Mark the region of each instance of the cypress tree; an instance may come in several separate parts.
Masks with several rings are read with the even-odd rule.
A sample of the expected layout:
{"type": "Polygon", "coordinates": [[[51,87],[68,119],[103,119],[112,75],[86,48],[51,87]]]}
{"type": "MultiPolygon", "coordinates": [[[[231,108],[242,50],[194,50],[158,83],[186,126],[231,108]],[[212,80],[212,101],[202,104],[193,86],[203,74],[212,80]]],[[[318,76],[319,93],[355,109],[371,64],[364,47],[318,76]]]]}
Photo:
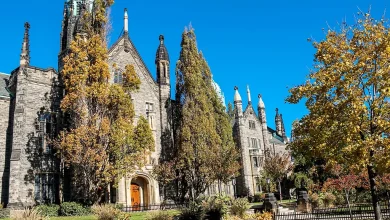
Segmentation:
{"type": "Polygon", "coordinates": [[[212,84],[211,72],[204,58],[197,48],[194,30],[190,29],[183,32],[181,46],[182,47],[176,69],[176,99],[174,123],[175,125],[175,150],[174,157],[169,160],[162,163],[155,171],[157,178],[161,181],[175,180],[177,193],[176,197],[183,203],[186,195],[189,195],[191,200],[195,199],[201,194],[213,183],[217,181],[226,183],[237,171],[239,167],[237,161],[238,155],[233,141],[232,132],[228,116],[223,105],[212,84]],[[174,177],[163,171],[167,168],[173,165],[174,163],[175,171],[174,177]]]}

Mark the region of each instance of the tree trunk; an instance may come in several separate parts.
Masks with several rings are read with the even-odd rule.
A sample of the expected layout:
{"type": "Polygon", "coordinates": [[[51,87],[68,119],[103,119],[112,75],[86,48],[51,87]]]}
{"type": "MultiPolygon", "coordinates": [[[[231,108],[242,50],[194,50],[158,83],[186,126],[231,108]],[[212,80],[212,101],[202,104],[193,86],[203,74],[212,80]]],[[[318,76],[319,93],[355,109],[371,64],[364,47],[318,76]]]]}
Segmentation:
{"type": "Polygon", "coordinates": [[[349,198],[349,194],[348,196],[349,192],[345,191],[347,203],[349,211],[350,217],[351,220],[353,220],[353,218],[350,205],[349,198]]]}
{"type": "Polygon", "coordinates": [[[372,203],[374,208],[375,220],[382,220],[381,212],[377,194],[375,179],[377,175],[372,165],[368,165],[368,171],[370,186],[372,198],[372,203]]]}
{"type": "Polygon", "coordinates": [[[278,180],[279,190],[280,202],[282,202],[282,195],[281,186],[281,182],[279,181],[278,180]]]}

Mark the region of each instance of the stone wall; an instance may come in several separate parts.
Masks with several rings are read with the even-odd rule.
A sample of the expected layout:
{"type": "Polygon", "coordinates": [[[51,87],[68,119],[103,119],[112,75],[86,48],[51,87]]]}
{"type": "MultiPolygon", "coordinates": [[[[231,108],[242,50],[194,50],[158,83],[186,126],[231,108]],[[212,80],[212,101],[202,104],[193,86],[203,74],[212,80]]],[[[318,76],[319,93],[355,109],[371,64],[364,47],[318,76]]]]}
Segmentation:
{"type": "MultiPolygon", "coordinates": [[[[3,177],[5,169],[6,161],[6,144],[8,127],[9,113],[10,102],[10,98],[8,97],[0,97],[0,177],[3,177]]],[[[2,193],[2,183],[0,186],[0,196],[2,193]]]]}
{"type": "MultiPolygon", "coordinates": [[[[144,172],[148,178],[152,179],[151,174],[153,168],[152,164],[157,164],[161,150],[161,117],[159,89],[158,85],[155,81],[146,67],[131,41],[130,41],[125,34],[109,51],[109,61],[112,75],[111,79],[113,83],[115,71],[124,71],[127,64],[133,65],[136,72],[141,81],[140,89],[138,91],[131,94],[135,112],[135,125],[138,119],[142,116],[148,119],[151,125],[155,142],[155,151],[151,153],[151,157],[147,164],[140,171],[144,172]],[[152,104],[153,106],[153,110],[147,113],[147,103],[152,104]],[[116,63],[116,70],[111,66],[116,63]]],[[[159,194],[158,185],[157,182],[153,192],[151,192],[154,197],[150,199],[156,204],[159,204],[159,194]]],[[[124,199],[123,193],[123,187],[119,187],[118,191],[119,199],[124,199]]]]}
{"type": "Polygon", "coordinates": [[[29,155],[28,147],[32,137],[35,133],[35,120],[37,117],[37,113],[42,107],[50,105],[45,98],[46,94],[50,94],[53,80],[57,75],[54,69],[50,69],[46,70],[33,67],[26,67],[19,70],[14,77],[15,82],[13,90],[16,91],[15,98],[15,107],[12,140],[12,150],[10,160],[10,167],[9,198],[9,206],[29,206],[34,204],[34,173],[32,167],[31,158],[33,155],[29,155]]]}

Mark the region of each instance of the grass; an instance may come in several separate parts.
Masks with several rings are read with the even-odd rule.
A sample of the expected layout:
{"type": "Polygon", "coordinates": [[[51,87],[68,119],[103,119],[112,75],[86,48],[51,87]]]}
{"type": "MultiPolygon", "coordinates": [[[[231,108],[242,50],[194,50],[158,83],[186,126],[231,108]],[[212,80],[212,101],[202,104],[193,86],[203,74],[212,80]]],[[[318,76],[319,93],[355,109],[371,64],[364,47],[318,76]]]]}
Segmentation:
{"type": "Polygon", "coordinates": [[[72,220],[70,219],[75,220],[97,220],[97,217],[92,215],[90,216],[68,216],[54,217],[50,217],[50,220],[72,220]]]}
{"type": "MultiPolygon", "coordinates": [[[[69,216],[51,217],[48,219],[52,220],[97,220],[97,217],[92,215],[88,216],[69,216]]],[[[137,212],[131,213],[131,220],[145,220],[149,213],[153,212],[151,211],[148,212],[137,212]]],[[[169,212],[173,214],[179,214],[179,211],[177,210],[167,210],[167,212],[169,212]]],[[[5,218],[7,219],[1,219],[4,220],[10,220],[10,218],[5,218]]]]}

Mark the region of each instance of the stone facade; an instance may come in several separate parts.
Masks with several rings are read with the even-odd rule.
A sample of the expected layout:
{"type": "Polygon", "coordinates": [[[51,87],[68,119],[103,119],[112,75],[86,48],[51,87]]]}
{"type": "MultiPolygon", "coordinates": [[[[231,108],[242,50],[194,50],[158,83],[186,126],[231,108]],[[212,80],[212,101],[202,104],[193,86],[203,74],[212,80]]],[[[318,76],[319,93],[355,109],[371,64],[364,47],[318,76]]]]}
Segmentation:
{"type": "Polygon", "coordinates": [[[15,110],[13,113],[13,132],[11,136],[12,149],[11,147],[10,167],[9,198],[8,205],[26,206],[35,204],[34,195],[34,184],[35,176],[33,176],[33,161],[31,157],[35,155],[28,149],[29,145],[36,134],[35,124],[40,108],[45,107],[50,108],[44,95],[50,94],[53,83],[57,76],[57,72],[53,69],[42,69],[30,66],[20,67],[10,75],[11,82],[8,87],[15,96],[15,110]]]}
{"type": "MultiPolygon", "coordinates": [[[[61,199],[59,193],[59,166],[45,138],[49,130],[53,130],[66,126],[57,122],[51,114],[56,114],[61,96],[61,70],[63,66],[63,58],[68,52],[70,43],[81,27],[80,10],[91,10],[93,1],[67,0],[65,5],[61,36],[60,51],[58,58],[58,74],[54,68],[44,69],[30,66],[29,35],[29,24],[25,23],[25,31],[20,60],[20,66],[13,71],[10,75],[0,74],[0,147],[1,203],[10,206],[28,206],[37,203],[66,201],[70,196],[71,192],[66,187],[72,184],[64,179],[62,183],[63,187],[63,194],[61,199]],[[44,112],[43,108],[50,109],[50,113],[44,112]],[[56,99],[49,96],[57,93],[56,99]]],[[[133,101],[135,113],[135,124],[141,115],[148,119],[154,136],[155,144],[155,149],[147,160],[145,166],[123,178],[119,180],[118,188],[111,190],[111,201],[126,205],[124,206],[159,204],[162,199],[158,182],[152,176],[152,169],[164,156],[164,150],[173,145],[172,122],[172,107],[170,77],[170,62],[168,52],[164,44],[164,37],[160,35],[155,62],[156,80],[146,66],[129,36],[128,31],[127,11],[125,9],[124,22],[124,33],[109,49],[108,60],[112,77],[112,83],[121,83],[122,73],[127,65],[132,65],[141,81],[140,89],[131,95],[133,101]],[[137,194],[137,203],[133,202],[137,194]]],[[[235,102],[236,116],[234,122],[234,138],[241,152],[240,162],[242,166],[239,178],[227,184],[212,184],[205,193],[209,195],[216,194],[220,191],[230,195],[244,195],[244,191],[248,188],[250,196],[261,190],[256,182],[265,156],[269,151],[275,153],[285,150],[286,138],[282,135],[284,131],[282,117],[277,114],[277,131],[267,127],[264,104],[260,98],[258,107],[259,117],[255,112],[251,101],[243,112],[241,97],[236,89],[235,102]]],[[[223,102],[223,96],[218,85],[213,83],[223,102]]]]}
{"type": "Polygon", "coordinates": [[[247,89],[248,98],[249,102],[244,112],[243,109],[242,100],[237,88],[236,86],[234,95],[235,117],[233,124],[233,135],[236,143],[240,151],[240,166],[241,164],[240,175],[236,178],[237,190],[237,195],[241,196],[248,195],[252,196],[263,191],[260,184],[261,178],[261,171],[266,157],[270,155],[274,155],[278,153],[282,154],[286,152],[287,137],[283,137],[279,135],[285,133],[282,117],[277,114],[276,126],[280,128],[280,133],[279,134],[274,130],[268,127],[266,119],[265,106],[260,94],[257,107],[258,115],[256,113],[252,104],[249,86],[247,89]]]}

